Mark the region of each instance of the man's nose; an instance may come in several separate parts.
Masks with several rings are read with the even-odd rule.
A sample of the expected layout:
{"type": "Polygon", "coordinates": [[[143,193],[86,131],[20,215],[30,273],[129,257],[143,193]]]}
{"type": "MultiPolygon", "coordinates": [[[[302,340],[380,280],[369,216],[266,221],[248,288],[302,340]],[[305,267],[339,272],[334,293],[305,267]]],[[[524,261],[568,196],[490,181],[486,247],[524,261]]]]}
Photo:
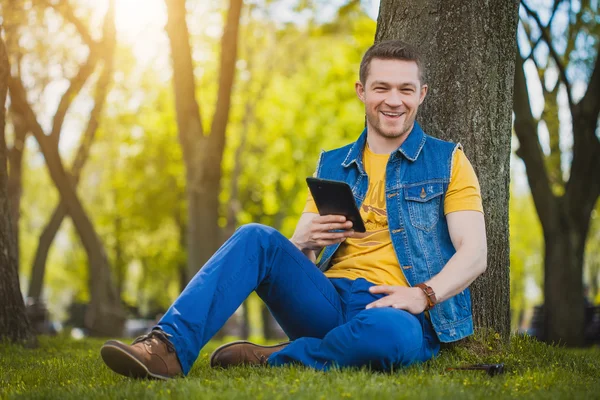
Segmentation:
{"type": "Polygon", "coordinates": [[[386,104],[390,106],[391,107],[398,107],[402,105],[403,104],[401,96],[398,90],[391,90],[386,98],[386,104]]]}

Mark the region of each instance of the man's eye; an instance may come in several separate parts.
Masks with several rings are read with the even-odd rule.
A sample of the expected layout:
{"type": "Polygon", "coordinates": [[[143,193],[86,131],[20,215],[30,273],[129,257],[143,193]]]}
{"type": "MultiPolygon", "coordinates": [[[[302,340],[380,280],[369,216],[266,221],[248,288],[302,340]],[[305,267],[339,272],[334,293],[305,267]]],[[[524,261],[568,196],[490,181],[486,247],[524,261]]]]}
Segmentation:
{"type": "Polygon", "coordinates": [[[402,88],[402,92],[407,93],[412,93],[415,91],[411,88],[404,88],[403,90],[402,88]]]}
{"type": "Polygon", "coordinates": [[[383,87],[377,87],[373,90],[380,91],[382,91],[387,90],[383,87]]]}

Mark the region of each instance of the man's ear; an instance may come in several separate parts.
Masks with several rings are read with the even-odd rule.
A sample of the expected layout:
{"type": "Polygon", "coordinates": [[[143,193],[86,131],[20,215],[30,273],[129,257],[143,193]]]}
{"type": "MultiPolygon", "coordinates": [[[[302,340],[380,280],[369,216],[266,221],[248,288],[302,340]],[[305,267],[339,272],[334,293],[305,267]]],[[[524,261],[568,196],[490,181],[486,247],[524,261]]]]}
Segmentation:
{"type": "Polygon", "coordinates": [[[364,96],[365,92],[363,84],[359,81],[358,80],[355,84],[355,90],[358,97],[364,104],[365,100],[364,96]]]}
{"type": "Polygon", "coordinates": [[[427,94],[428,88],[427,84],[422,84],[420,90],[420,95],[419,106],[423,102],[427,94]]]}

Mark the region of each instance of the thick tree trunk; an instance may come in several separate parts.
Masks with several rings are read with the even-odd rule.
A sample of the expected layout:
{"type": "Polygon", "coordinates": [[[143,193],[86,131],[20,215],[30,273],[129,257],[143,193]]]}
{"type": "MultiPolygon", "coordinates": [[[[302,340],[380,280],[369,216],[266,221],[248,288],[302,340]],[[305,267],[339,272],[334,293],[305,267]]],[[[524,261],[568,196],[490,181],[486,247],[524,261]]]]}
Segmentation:
{"type": "Polygon", "coordinates": [[[544,291],[545,295],[544,306],[544,337],[547,342],[568,344],[574,346],[583,346],[584,316],[584,302],[582,276],[583,254],[584,247],[580,235],[574,231],[573,226],[569,224],[567,219],[561,218],[564,224],[560,230],[555,232],[550,236],[545,235],[545,268],[544,291]]]}
{"type": "Polygon", "coordinates": [[[173,68],[173,80],[179,136],[186,167],[186,187],[188,208],[187,239],[187,266],[188,280],[198,271],[217,249],[220,243],[220,229],[218,224],[221,171],[221,162],[225,144],[225,131],[228,119],[231,92],[235,73],[235,62],[237,54],[237,39],[242,0],[231,0],[221,44],[220,74],[217,103],[209,135],[205,137],[199,107],[195,97],[196,90],[186,17],[185,0],[166,0],[168,19],[166,29],[170,40],[173,68]]]}
{"type": "Polygon", "coordinates": [[[25,307],[20,290],[16,250],[10,212],[10,204],[7,191],[8,180],[7,161],[7,150],[4,131],[6,110],[5,105],[7,93],[7,84],[9,73],[8,59],[4,42],[0,36],[0,339],[7,339],[11,341],[26,341],[32,337],[31,328],[25,312],[25,307]]]}
{"type": "Polygon", "coordinates": [[[422,106],[417,118],[427,133],[440,138],[463,143],[466,154],[477,172],[481,187],[486,220],[488,243],[488,270],[472,286],[472,292],[475,326],[491,328],[508,339],[510,328],[510,303],[508,215],[512,92],[518,11],[518,0],[485,1],[429,0],[414,2],[402,2],[395,0],[381,0],[376,37],[377,42],[388,39],[401,39],[416,46],[424,55],[426,67],[426,82],[429,86],[428,96],[422,106]]]}

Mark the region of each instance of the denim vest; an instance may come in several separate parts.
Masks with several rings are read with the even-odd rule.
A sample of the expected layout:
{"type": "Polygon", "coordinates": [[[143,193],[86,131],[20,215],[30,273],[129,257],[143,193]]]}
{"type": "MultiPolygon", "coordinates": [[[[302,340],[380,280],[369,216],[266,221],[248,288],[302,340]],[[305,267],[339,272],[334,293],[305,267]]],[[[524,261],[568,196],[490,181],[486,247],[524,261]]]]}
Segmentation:
{"type": "MultiPolygon", "coordinates": [[[[438,274],[455,252],[449,233],[444,210],[444,198],[450,181],[453,156],[459,145],[440,140],[425,134],[417,122],[402,145],[391,154],[386,168],[386,201],[388,226],[394,249],[403,273],[410,286],[427,281],[438,274]]],[[[357,141],[341,148],[321,153],[316,171],[317,177],[347,182],[352,189],[357,206],[361,206],[368,190],[368,178],[363,165],[362,157],[367,135],[366,128],[357,141]]],[[[466,289],[455,296],[435,306],[429,311],[432,323],[440,341],[451,342],[461,339],[473,333],[470,291],[466,289]]],[[[325,247],[317,264],[323,272],[330,268],[330,260],[340,244],[325,247]]]]}

